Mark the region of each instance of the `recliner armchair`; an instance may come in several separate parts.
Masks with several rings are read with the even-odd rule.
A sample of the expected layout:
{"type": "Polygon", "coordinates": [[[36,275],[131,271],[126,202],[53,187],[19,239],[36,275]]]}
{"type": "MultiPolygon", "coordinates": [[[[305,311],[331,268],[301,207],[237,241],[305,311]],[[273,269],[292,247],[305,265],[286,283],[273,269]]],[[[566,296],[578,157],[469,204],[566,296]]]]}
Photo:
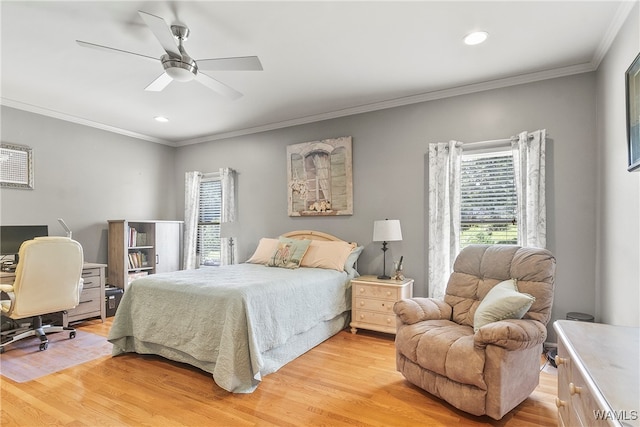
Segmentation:
{"type": "Polygon", "coordinates": [[[32,325],[28,330],[18,329],[2,332],[2,341],[0,345],[0,353],[4,352],[6,345],[31,336],[38,336],[40,340],[40,350],[46,350],[48,346],[47,332],[56,332],[69,331],[69,338],[75,338],[75,328],[49,325],[42,325],[42,315],[70,309],[78,305],[82,288],[83,248],[78,242],[66,237],[39,237],[22,243],[19,252],[19,262],[17,266],[15,280],[12,285],[0,284],[0,291],[10,299],[1,301],[2,315],[15,320],[31,318],[32,325]]]}
{"type": "Polygon", "coordinates": [[[415,298],[398,301],[393,308],[397,315],[396,354],[396,367],[408,381],[464,411],[474,415],[485,415],[498,420],[528,397],[538,385],[543,344],[547,335],[546,326],[551,316],[556,260],[548,250],[510,245],[473,245],[464,248],[456,258],[443,301],[429,298],[415,298]],[[526,305],[508,307],[500,294],[504,290],[516,301],[528,301],[526,305]],[[495,316],[488,324],[487,317],[495,316]]]}

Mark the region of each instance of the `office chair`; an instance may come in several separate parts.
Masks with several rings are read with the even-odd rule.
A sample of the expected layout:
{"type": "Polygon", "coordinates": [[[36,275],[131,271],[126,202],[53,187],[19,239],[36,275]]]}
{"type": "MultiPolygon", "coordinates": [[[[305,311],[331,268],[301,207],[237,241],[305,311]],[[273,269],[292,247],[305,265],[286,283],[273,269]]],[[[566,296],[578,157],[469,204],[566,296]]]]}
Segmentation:
{"type": "Polygon", "coordinates": [[[75,328],[42,324],[42,315],[71,309],[78,305],[82,288],[83,248],[78,242],[66,237],[38,237],[22,244],[19,251],[19,260],[13,285],[0,284],[3,297],[7,295],[10,299],[0,301],[2,314],[20,324],[19,320],[26,319],[32,323],[28,329],[22,328],[2,332],[2,341],[0,345],[0,353],[3,353],[7,345],[27,337],[38,336],[40,340],[40,350],[46,350],[48,346],[47,332],[56,332],[69,331],[69,339],[75,338],[75,328]]]}

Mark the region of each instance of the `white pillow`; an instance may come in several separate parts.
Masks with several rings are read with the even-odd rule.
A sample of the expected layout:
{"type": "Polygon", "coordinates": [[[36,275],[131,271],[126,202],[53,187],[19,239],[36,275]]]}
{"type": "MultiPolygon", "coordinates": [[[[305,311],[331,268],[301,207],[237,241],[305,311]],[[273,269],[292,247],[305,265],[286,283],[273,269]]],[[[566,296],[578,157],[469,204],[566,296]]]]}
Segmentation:
{"type": "Polygon", "coordinates": [[[507,319],[521,319],[529,309],[535,300],[533,296],[528,294],[518,292],[515,279],[510,279],[499,283],[490,290],[481,302],[477,308],[474,317],[474,331],[489,323],[507,319]]]}

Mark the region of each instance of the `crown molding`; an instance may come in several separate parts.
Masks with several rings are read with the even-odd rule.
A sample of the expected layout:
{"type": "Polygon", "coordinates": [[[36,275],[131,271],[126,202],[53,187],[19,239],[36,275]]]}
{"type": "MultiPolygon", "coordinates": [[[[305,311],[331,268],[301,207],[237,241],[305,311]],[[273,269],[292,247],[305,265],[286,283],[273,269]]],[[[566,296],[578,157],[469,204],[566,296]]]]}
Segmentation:
{"type": "Polygon", "coordinates": [[[5,98],[0,98],[0,104],[26,111],[127,136],[168,146],[177,147],[197,144],[264,132],[321,121],[381,110],[480,92],[562,77],[594,71],[598,67],[594,66],[592,62],[504,78],[470,84],[447,89],[433,91],[415,95],[366,104],[298,118],[204,136],[177,142],[170,141],[147,135],[141,134],[48,109],[5,98]]]}
{"type": "Polygon", "coordinates": [[[90,127],[138,139],[174,147],[178,146],[174,142],[134,132],[124,129],[89,120],[57,111],[37,106],[6,98],[0,98],[0,104],[9,107],[37,114],[65,121],[90,127]]]}
{"type": "Polygon", "coordinates": [[[628,0],[620,3],[613,18],[610,23],[609,27],[606,32],[599,45],[594,53],[591,63],[594,69],[597,69],[611,46],[615,38],[627,19],[634,6],[640,2],[637,0],[628,0]]]}
{"type": "Polygon", "coordinates": [[[377,102],[294,119],[205,136],[193,139],[178,142],[176,146],[183,146],[215,141],[230,138],[263,132],[337,118],[386,109],[430,101],[518,85],[556,78],[594,71],[596,70],[590,62],[582,64],[515,76],[502,79],[498,79],[415,95],[377,102]]]}

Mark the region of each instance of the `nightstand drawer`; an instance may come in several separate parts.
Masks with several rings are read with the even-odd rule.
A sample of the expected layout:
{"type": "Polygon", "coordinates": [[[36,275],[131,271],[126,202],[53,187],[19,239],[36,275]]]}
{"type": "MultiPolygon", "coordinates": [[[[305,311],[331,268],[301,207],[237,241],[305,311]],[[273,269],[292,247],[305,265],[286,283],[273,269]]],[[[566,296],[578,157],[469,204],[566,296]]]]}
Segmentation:
{"type": "Polygon", "coordinates": [[[354,295],[358,297],[362,296],[363,297],[381,298],[390,301],[396,301],[398,298],[398,290],[399,289],[387,286],[370,285],[357,283],[353,285],[354,287],[354,295]]]}
{"type": "MultiPolygon", "coordinates": [[[[368,324],[381,326],[395,329],[396,323],[395,314],[392,312],[389,314],[380,313],[361,310],[356,310],[354,315],[352,319],[360,324],[368,324]]],[[[365,325],[360,327],[366,327],[365,325]]]]}
{"type": "Polygon", "coordinates": [[[393,306],[396,301],[391,301],[383,299],[356,298],[355,307],[359,310],[363,310],[374,311],[383,314],[389,314],[394,315],[393,310],[393,306]]]}

